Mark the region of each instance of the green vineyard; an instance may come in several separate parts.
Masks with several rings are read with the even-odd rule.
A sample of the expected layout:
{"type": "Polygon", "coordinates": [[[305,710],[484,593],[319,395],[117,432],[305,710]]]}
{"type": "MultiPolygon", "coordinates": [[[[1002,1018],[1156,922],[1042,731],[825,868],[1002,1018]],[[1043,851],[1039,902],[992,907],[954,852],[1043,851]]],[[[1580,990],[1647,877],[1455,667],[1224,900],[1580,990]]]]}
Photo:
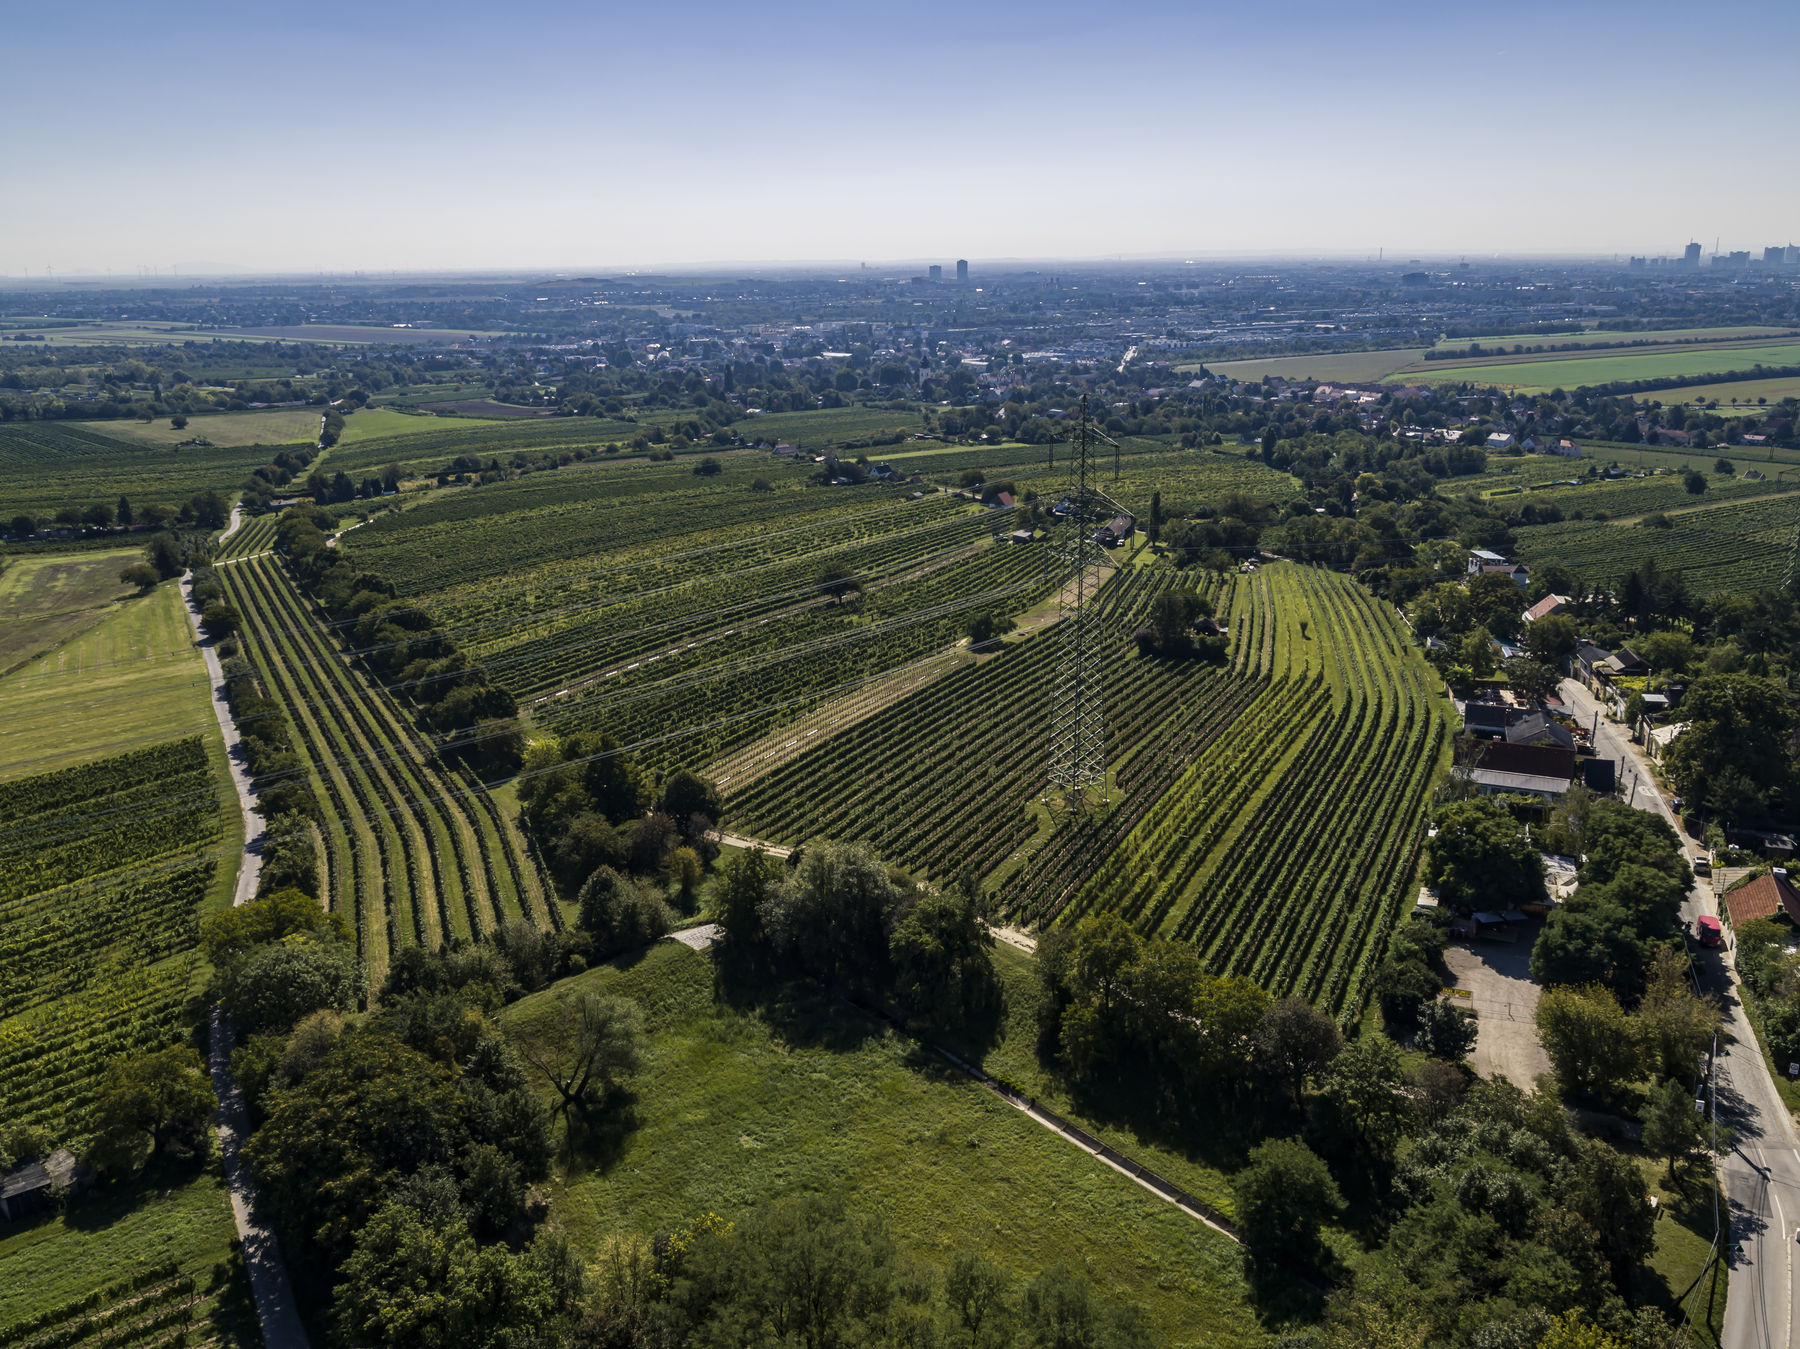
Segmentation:
{"type": "Polygon", "coordinates": [[[331,908],[355,929],[370,988],[380,985],[394,950],[409,943],[435,948],[448,939],[472,939],[491,934],[504,922],[521,918],[546,929],[562,919],[518,830],[479,783],[444,764],[401,706],[351,668],[274,557],[252,556],[218,570],[232,601],[245,616],[245,650],[273,696],[290,713],[313,795],[324,807],[322,884],[331,908]]]}
{"type": "Polygon", "coordinates": [[[196,945],[199,920],[214,886],[223,832],[219,785],[202,739],[196,736],[10,783],[0,807],[0,1063],[0,1118],[66,1135],[82,1132],[95,1083],[110,1058],[179,1042],[201,967],[196,945]]]}

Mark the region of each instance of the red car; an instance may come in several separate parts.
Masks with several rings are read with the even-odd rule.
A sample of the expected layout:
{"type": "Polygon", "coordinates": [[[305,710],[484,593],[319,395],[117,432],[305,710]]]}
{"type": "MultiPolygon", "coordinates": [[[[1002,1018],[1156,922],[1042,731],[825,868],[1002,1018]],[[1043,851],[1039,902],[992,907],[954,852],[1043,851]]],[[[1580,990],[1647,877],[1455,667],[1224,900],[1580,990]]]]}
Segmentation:
{"type": "Polygon", "coordinates": [[[1714,916],[1700,916],[1695,923],[1695,936],[1703,947],[1719,947],[1722,943],[1722,931],[1720,919],[1714,916]]]}

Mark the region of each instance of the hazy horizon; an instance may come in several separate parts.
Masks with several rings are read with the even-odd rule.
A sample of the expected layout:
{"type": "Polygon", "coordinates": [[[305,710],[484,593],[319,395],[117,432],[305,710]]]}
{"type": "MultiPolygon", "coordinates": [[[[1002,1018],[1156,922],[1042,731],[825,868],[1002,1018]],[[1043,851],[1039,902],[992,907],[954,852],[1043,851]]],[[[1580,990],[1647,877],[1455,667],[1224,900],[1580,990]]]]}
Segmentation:
{"type": "Polygon", "coordinates": [[[6,203],[0,270],[10,281],[183,269],[190,275],[531,273],[922,266],[928,263],[1320,261],[1572,258],[1675,254],[1691,239],[1730,251],[1800,241],[1800,185],[1779,161],[1782,130],[1800,124],[1800,87],[1742,54],[1796,49],[1800,7],[1781,0],[1741,0],[1706,12],[1707,42],[1682,42],[1696,12],[1673,3],[1513,4],[1500,16],[1411,2],[1376,7],[1297,0],[1250,14],[1235,6],[1009,4],[976,12],[932,2],[890,19],[806,1],[754,12],[708,2],[676,12],[550,4],[519,20],[472,4],[357,6],[330,0],[299,15],[182,0],[153,14],[117,3],[22,13],[9,26],[9,104],[24,130],[0,148],[6,203]]]}

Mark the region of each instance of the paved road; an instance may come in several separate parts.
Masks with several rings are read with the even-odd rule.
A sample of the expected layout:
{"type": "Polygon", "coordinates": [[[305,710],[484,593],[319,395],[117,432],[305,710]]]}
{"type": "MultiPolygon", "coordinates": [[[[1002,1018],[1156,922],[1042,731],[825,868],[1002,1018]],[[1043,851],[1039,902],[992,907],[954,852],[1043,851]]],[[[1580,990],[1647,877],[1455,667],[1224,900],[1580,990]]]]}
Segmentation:
{"type": "MultiPolygon", "coordinates": [[[[220,1105],[216,1126],[230,1199],[266,1349],[307,1349],[308,1342],[274,1232],[258,1219],[255,1184],[241,1155],[241,1145],[249,1131],[244,1101],[230,1071],[231,1029],[216,1007],[212,1008],[209,1070],[220,1105]]],[[[263,830],[237,729],[224,699],[222,667],[213,643],[200,632],[198,610],[192,599],[192,573],[181,578],[181,592],[208,670],[213,693],[213,705],[227,748],[228,764],[243,818],[245,840],[233,901],[238,906],[255,896],[262,861],[263,830]]],[[[229,526],[221,536],[221,543],[242,525],[241,511],[234,506],[229,526]]]]}
{"type": "MultiPolygon", "coordinates": [[[[1721,1349],[1792,1349],[1798,1303],[1794,1267],[1800,1223],[1800,1137],[1776,1090],[1737,993],[1729,950],[1702,950],[1698,956],[1701,981],[1721,997],[1726,1017],[1715,1074],[1719,1119],[1733,1129],[1738,1143],[1721,1166],[1722,1185],[1729,1202],[1731,1282],[1721,1349]]],[[[1622,789],[1630,799],[1635,774],[1634,805],[1660,814],[1680,833],[1672,808],[1659,792],[1645,762],[1619,726],[1608,723],[1602,713],[1596,736],[1597,752],[1620,761],[1622,789]]],[[[1575,716],[1591,727],[1598,703],[1578,682],[1566,680],[1560,694],[1575,716]]],[[[1686,921],[1718,911],[1710,883],[1698,881],[1682,910],[1686,921]]]]}

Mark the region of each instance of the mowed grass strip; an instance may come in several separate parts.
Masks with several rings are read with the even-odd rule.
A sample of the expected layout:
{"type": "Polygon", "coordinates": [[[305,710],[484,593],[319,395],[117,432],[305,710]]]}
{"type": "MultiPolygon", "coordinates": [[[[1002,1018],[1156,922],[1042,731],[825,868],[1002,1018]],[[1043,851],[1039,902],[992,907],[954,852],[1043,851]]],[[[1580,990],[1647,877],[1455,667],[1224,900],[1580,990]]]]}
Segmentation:
{"type": "Polygon", "coordinates": [[[714,999],[711,959],[668,941],[635,958],[600,967],[506,1009],[504,1023],[530,1020],[557,994],[581,988],[635,999],[646,1008],[650,1045],[629,1112],[634,1126],[598,1149],[560,1162],[551,1189],[554,1215],[585,1259],[613,1231],[657,1232],[709,1211],[730,1219],[780,1197],[805,1193],[840,1193],[851,1207],[883,1217],[899,1246],[941,1268],[956,1251],[976,1250],[1024,1278],[1057,1261],[1081,1271],[1107,1296],[1141,1303],[1162,1340],[1187,1345],[1258,1345],[1266,1340],[1247,1299],[1238,1247],[1043,1128],[940,1060],[840,1002],[801,986],[765,1013],[739,1010],[714,999]]]}
{"type": "Polygon", "coordinates": [[[21,663],[100,621],[118,604],[135,593],[135,588],[119,581],[119,571],[142,557],[141,549],[129,548],[92,553],[28,556],[6,559],[0,573],[0,675],[18,667],[21,663]]]}
{"type": "Polygon", "coordinates": [[[125,600],[99,623],[45,655],[0,678],[0,726],[5,727],[4,750],[0,752],[0,779],[47,771],[84,759],[215,728],[209,681],[176,585],[166,581],[147,596],[125,600]]]}

